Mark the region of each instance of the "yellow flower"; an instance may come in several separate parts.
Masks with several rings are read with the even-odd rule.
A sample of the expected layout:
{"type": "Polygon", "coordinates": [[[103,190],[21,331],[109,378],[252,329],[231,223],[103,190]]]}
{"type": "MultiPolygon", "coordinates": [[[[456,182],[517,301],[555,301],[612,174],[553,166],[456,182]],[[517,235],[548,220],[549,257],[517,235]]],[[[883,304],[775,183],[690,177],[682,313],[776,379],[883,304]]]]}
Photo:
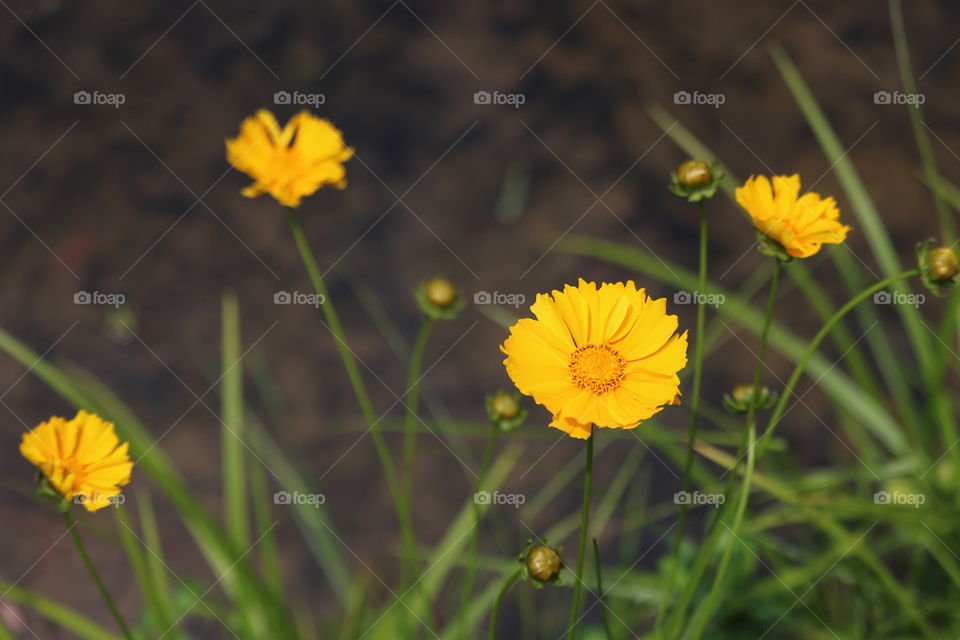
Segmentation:
{"type": "Polygon", "coordinates": [[[823,244],[838,244],[843,242],[851,228],[839,222],[840,212],[833,197],[821,198],[819,194],[810,192],[798,197],[800,189],[800,177],[795,174],[791,176],[774,176],[771,181],[765,176],[753,176],[741,187],[736,190],[736,200],[750,215],[757,230],[780,244],[790,256],[798,258],[810,257],[818,252],[823,244]]]}
{"type": "Polygon", "coordinates": [[[53,489],[69,501],[78,496],[88,511],[96,511],[112,503],[121,492],[121,487],[129,483],[133,465],[128,455],[128,443],[121,444],[114,430],[114,424],[82,410],[71,420],[60,417],[53,417],[23,436],[20,451],[25,458],[38,467],[53,489]]]}
{"type": "Polygon", "coordinates": [[[521,392],[531,396],[553,414],[551,425],[577,438],[589,438],[592,426],[629,429],[660,411],[664,405],[679,403],[679,372],[686,365],[687,333],[677,334],[677,317],[666,313],[666,300],[650,298],[632,282],[596,285],[580,279],[576,287],[568,285],[563,290],[539,295],[530,309],[537,318],[520,319],[510,330],[511,335],[501,347],[508,374],[521,392]]]}
{"type": "Polygon", "coordinates": [[[306,111],[298,113],[281,129],[274,115],[266,110],[259,110],[255,115],[244,120],[237,137],[226,141],[227,159],[235,168],[248,174],[256,181],[242,191],[242,195],[253,198],[267,192],[285,206],[299,207],[302,197],[310,195],[323,186],[329,184],[341,189],[346,186],[345,169],[341,164],[353,156],[353,150],[345,146],[341,133],[328,120],[319,118],[306,111]]]}

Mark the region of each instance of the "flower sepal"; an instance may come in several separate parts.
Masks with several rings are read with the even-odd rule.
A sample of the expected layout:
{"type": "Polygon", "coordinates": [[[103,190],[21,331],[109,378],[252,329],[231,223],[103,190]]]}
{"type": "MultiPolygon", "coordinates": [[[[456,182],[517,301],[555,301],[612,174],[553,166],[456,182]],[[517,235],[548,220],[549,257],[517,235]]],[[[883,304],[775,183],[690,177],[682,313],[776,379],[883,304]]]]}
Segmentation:
{"type": "Polygon", "coordinates": [[[465,301],[459,289],[448,279],[441,277],[435,277],[421,283],[413,292],[421,311],[434,320],[444,319],[451,320],[456,318],[465,305],[465,301]]]}
{"type": "Polygon", "coordinates": [[[485,405],[489,420],[504,433],[509,432],[523,426],[528,415],[528,410],[522,406],[520,394],[499,390],[495,393],[487,395],[485,399],[485,405]]]}
{"type": "Polygon", "coordinates": [[[740,384],[735,387],[730,394],[724,394],[722,404],[727,411],[735,415],[743,415],[749,412],[752,406],[756,413],[770,409],[777,400],[777,393],[762,385],[759,388],[759,393],[755,393],[754,384],[740,384]]]}
{"type": "Polygon", "coordinates": [[[536,588],[541,588],[546,584],[563,585],[561,574],[564,565],[560,556],[563,547],[550,547],[545,539],[541,543],[528,540],[522,553],[517,557],[522,569],[522,579],[527,580],[536,588]]]}
{"type": "Polygon", "coordinates": [[[763,255],[775,258],[784,264],[791,262],[793,258],[780,243],[759,231],[757,235],[758,251],[763,255]]]}
{"type": "Polygon", "coordinates": [[[926,289],[938,297],[943,297],[947,295],[947,290],[951,289],[956,285],[960,271],[960,260],[952,247],[933,247],[934,240],[932,238],[917,244],[917,254],[918,264],[922,272],[922,281],[926,289]]]}
{"type": "Polygon", "coordinates": [[[676,195],[684,198],[693,203],[712,197],[716,192],[724,176],[716,161],[708,165],[704,160],[691,159],[684,162],[671,175],[670,191],[676,195]]]}

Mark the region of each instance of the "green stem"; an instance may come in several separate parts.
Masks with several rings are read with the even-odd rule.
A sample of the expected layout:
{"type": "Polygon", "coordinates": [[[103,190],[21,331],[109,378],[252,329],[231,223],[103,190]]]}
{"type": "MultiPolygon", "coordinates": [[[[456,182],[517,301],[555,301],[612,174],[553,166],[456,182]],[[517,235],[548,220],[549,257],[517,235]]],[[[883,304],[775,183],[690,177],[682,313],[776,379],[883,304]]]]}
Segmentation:
{"type": "MultiPolygon", "coordinates": [[[[733,492],[737,468],[745,452],[747,456],[751,479],[754,461],[755,423],[755,404],[751,404],[748,408],[744,433],[734,465],[730,471],[724,492],[725,499],[704,544],[701,548],[690,578],[698,583],[707,567],[707,561],[713,554],[721,532],[717,528],[727,510],[727,501],[733,492]]],[[[779,288],[782,265],[780,259],[775,259],[760,340],[752,384],[755,398],[759,397],[760,382],[764,366],[767,346],[772,319],[779,288]]],[[[695,592],[693,589],[686,589],[668,621],[667,628],[678,632],[686,617],[685,613],[695,592]]],[[[690,625],[706,624],[711,611],[703,607],[690,625]]],[[[716,590],[726,570],[726,564],[722,561],[710,592],[716,590]]],[[[742,519],[746,503],[742,501],[735,515],[735,528],[742,519]]],[[[679,633],[670,633],[665,636],[661,633],[658,637],[679,638],[679,633]]],[[[728,546],[725,555],[731,550],[733,546],[728,546]]]]}
{"type": "Polygon", "coordinates": [[[601,612],[601,619],[607,640],[613,640],[613,635],[604,602],[604,592],[600,557],[597,540],[593,537],[592,541],[595,560],[595,567],[597,582],[597,596],[600,604],[601,612]]]}
{"type": "MultiPolygon", "coordinates": [[[[691,412],[688,433],[687,447],[682,486],[682,492],[690,492],[692,469],[695,457],[694,448],[699,425],[701,385],[704,349],[706,339],[705,328],[706,304],[697,304],[696,329],[694,339],[695,348],[694,353],[692,391],[690,401],[691,412]]],[[[702,296],[705,292],[707,279],[707,266],[708,228],[705,201],[701,199],[699,208],[700,216],[699,273],[697,294],[702,296]]],[[[685,533],[688,511],[688,503],[681,504],[669,584],[667,585],[668,593],[672,594],[676,583],[681,547],[685,533]]],[[[663,598],[655,625],[658,630],[670,598],[663,598]]]]}
{"type": "Polygon", "coordinates": [[[371,435],[397,511],[405,551],[408,558],[416,558],[418,554],[409,508],[396,473],[388,446],[379,426],[379,420],[376,416],[354,356],[347,343],[344,330],[331,300],[308,242],[302,228],[298,211],[293,208],[287,208],[287,219],[296,244],[315,291],[323,302],[321,306],[329,327],[335,338],[336,345],[371,435]]]}
{"type": "Polygon", "coordinates": [[[852,298],[839,309],[834,314],[824,325],[809,344],[797,363],[780,396],[764,432],[757,441],[758,456],[762,455],[772,436],[774,430],[786,407],[786,403],[793,394],[793,390],[820,344],[838,322],[848,313],[860,303],[878,291],[901,280],[920,275],[920,269],[912,269],[882,280],[867,288],[852,298]]]}
{"type": "Polygon", "coordinates": [[[584,474],[580,532],[577,564],[575,576],[574,593],[568,621],[568,628],[569,640],[576,640],[576,627],[580,610],[583,580],[583,572],[589,524],[589,512],[591,481],[592,475],[594,437],[592,425],[591,433],[587,440],[586,447],[586,461],[584,474]]]}
{"type": "MultiPolygon", "coordinates": [[[[704,606],[698,613],[694,620],[692,638],[698,640],[717,605],[720,592],[739,533],[747,506],[755,463],[756,423],[756,412],[757,400],[760,396],[761,381],[764,368],[767,344],[779,287],[782,263],[779,259],[775,259],[763,328],[761,333],[753,380],[753,401],[749,404],[745,422],[745,441],[741,451],[745,451],[747,456],[747,466],[731,533],[731,538],[725,548],[715,577],[704,606]]],[[[736,466],[731,472],[731,479],[735,478],[736,466]]],[[[742,452],[737,459],[742,457],[742,452]]],[[[725,495],[729,496],[730,490],[725,495]]]]}
{"type": "Polygon", "coordinates": [[[502,602],[506,594],[513,585],[519,580],[522,575],[522,569],[519,569],[510,575],[501,588],[497,596],[494,604],[491,610],[488,627],[488,636],[489,640],[496,640],[496,629],[499,612],[502,602]]]}
{"type": "MultiPolygon", "coordinates": [[[[461,600],[460,612],[467,611],[473,592],[473,588],[475,580],[479,541],[479,522],[482,514],[480,507],[475,500],[474,509],[474,523],[471,535],[467,569],[461,600]]],[[[474,489],[474,495],[483,489],[483,485],[494,451],[496,442],[501,429],[495,424],[491,424],[489,432],[482,456],[480,469],[474,489]]],[[[460,616],[460,638],[466,638],[466,620],[464,616],[460,616]]]]}
{"type": "Polygon", "coordinates": [[[419,400],[420,381],[423,357],[430,332],[433,326],[433,319],[425,318],[422,323],[412,350],[408,370],[406,405],[406,418],[404,428],[404,492],[407,505],[411,505],[413,501],[414,467],[416,455],[418,426],[418,419],[417,415],[419,400]]]}
{"type": "Polygon", "coordinates": [[[78,524],[71,515],[68,503],[63,510],[63,516],[71,538],[75,545],[87,570],[90,574],[98,590],[106,603],[109,610],[127,640],[133,640],[133,635],[124,620],[87,551],[77,529],[78,524]]]}

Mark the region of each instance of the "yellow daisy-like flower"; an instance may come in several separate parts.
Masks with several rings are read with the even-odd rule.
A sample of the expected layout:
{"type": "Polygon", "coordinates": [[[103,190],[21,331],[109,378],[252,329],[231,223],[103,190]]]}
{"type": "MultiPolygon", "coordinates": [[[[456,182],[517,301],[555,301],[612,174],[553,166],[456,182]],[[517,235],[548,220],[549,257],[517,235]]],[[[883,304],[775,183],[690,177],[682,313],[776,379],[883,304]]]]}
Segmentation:
{"type": "Polygon", "coordinates": [[[774,176],[771,181],[765,176],[751,176],[744,185],[736,190],[736,200],[750,215],[757,230],[780,244],[790,256],[798,258],[810,257],[818,252],[823,244],[838,244],[844,241],[851,227],[841,224],[839,220],[840,212],[833,197],[822,198],[819,194],[811,192],[799,197],[800,179],[798,174],[790,176],[774,176]]]}
{"type": "Polygon", "coordinates": [[[267,192],[285,206],[298,207],[303,197],[311,195],[321,187],[329,184],[341,189],[346,186],[344,162],[353,156],[353,150],[345,145],[340,131],[327,120],[319,118],[304,110],[297,114],[281,129],[274,115],[266,110],[259,110],[255,115],[244,120],[237,137],[226,141],[227,160],[237,169],[250,175],[256,181],[242,191],[242,195],[253,198],[267,192]]]}
{"type": "Polygon", "coordinates": [[[511,335],[501,347],[508,374],[521,392],[532,397],[554,415],[550,425],[582,440],[590,436],[592,426],[629,429],[657,413],[666,405],[679,403],[679,371],[686,365],[687,333],[677,334],[678,317],[666,314],[666,299],[649,299],[644,289],[637,289],[633,282],[597,285],[580,279],[576,287],[568,285],[562,291],[538,295],[530,310],[537,317],[521,319],[510,330],[511,335]]]}
{"type": "Polygon", "coordinates": [[[88,511],[96,511],[113,503],[123,487],[130,482],[133,464],[128,455],[128,443],[120,444],[112,423],[105,421],[98,416],[82,410],[71,420],[55,416],[23,435],[20,451],[23,456],[40,469],[52,488],[67,500],[79,499],[88,511]]]}

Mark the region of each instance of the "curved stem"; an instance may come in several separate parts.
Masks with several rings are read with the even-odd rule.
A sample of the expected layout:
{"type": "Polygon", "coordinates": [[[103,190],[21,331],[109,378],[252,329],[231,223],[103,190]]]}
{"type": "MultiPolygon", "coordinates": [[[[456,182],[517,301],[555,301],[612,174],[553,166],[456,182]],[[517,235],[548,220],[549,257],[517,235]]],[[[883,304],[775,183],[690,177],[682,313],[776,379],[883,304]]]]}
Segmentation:
{"type": "MultiPolygon", "coordinates": [[[[693,382],[690,403],[690,418],[682,487],[682,492],[689,492],[694,458],[694,446],[698,432],[703,358],[705,341],[705,325],[706,305],[697,303],[696,327],[694,339],[693,382]]],[[[707,285],[707,262],[708,230],[705,201],[701,199],[699,208],[700,216],[700,227],[698,295],[703,295],[707,285]]],[[[673,554],[673,560],[669,583],[667,587],[668,593],[673,594],[679,564],[680,550],[685,533],[689,505],[685,502],[681,504],[673,554]]],[[[655,625],[658,629],[670,598],[663,598],[655,625]]]]}
{"type": "Polygon", "coordinates": [[[580,610],[583,580],[583,572],[589,524],[589,511],[593,458],[594,431],[591,425],[591,433],[587,440],[586,447],[586,462],[584,474],[580,532],[577,565],[576,569],[573,600],[568,620],[568,634],[569,640],[576,640],[576,628],[580,610]]]}
{"type": "Polygon", "coordinates": [[[292,208],[287,208],[287,219],[302,260],[306,268],[316,294],[321,297],[321,305],[330,330],[334,336],[337,348],[374,443],[380,463],[383,469],[398,515],[402,537],[407,556],[416,558],[418,553],[409,509],[394,467],[389,448],[383,435],[353,353],[348,345],[342,325],[331,300],[308,242],[302,228],[298,211],[292,208]]]}
{"type": "Polygon", "coordinates": [[[867,288],[852,298],[845,304],[827,321],[809,344],[806,350],[798,361],[781,394],[764,432],[757,441],[758,456],[762,455],[778,422],[785,410],[788,399],[792,396],[793,390],[820,344],[838,322],[857,305],[878,291],[894,283],[907,278],[920,275],[920,269],[912,269],[882,280],[867,288]]]}
{"type": "Polygon", "coordinates": [[[515,582],[519,580],[522,574],[522,569],[519,569],[510,575],[501,588],[498,594],[490,614],[488,629],[488,636],[489,640],[496,640],[496,629],[500,606],[506,594],[515,582]]]}
{"type": "Polygon", "coordinates": [[[425,318],[422,323],[412,350],[408,370],[406,401],[406,416],[404,432],[404,488],[405,498],[408,505],[412,504],[414,465],[416,456],[418,411],[420,383],[422,363],[426,346],[434,321],[429,318],[425,318]]]}
{"type": "Polygon", "coordinates": [[[127,640],[133,640],[133,635],[128,627],[88,553],[86,548],[77,530],[78,523],[72,516],[68,507],[62,511],[70,536],[95,584],[113,617],[127,640]]]}

